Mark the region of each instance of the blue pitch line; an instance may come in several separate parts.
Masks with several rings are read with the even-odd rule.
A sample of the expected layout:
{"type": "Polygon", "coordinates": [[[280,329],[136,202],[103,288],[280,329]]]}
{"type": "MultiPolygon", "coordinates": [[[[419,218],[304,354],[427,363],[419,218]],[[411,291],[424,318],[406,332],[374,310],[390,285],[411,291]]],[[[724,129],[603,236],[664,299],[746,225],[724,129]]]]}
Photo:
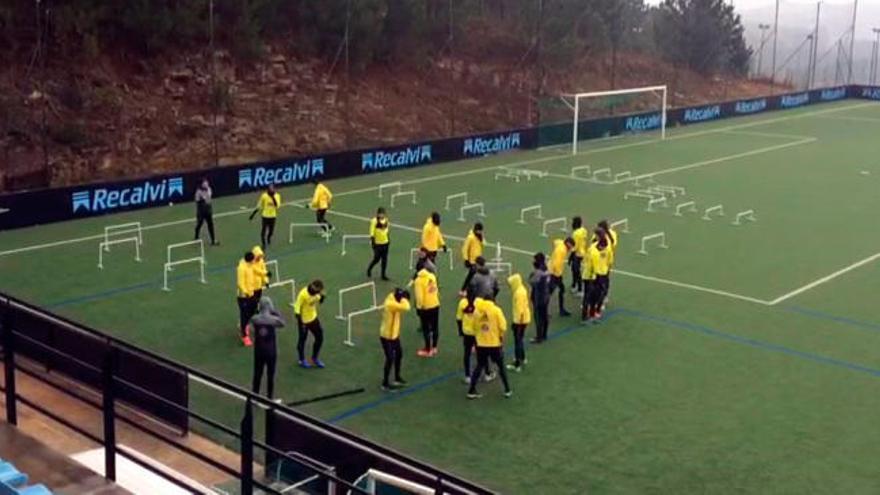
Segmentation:
{"type": "Polygon", "coordinates": [[[801,351],[787,347],[725,332],[689,322],[674,320],[665,317],[652,315],[635,310],[621,309],[621,313],[645,320],[651,321],[701,334],[726,340],[764,350],[785,354],[823,364],[847,369],[871,375],[875,377],[880,377],[880,369],[873,368],[827,356],[801,351]]]}
{"type": "MultiPolygon", "coordinates": [[[[49,309],[56,309],[68,306],[105,299],[121,294],[161,286],[162,281],[153,281],[115,288],[91,294],[74,297],[55,302],[46,306],[49,309]]],[[[299,250],[283,252],[273,259],[282,259],[294,255],[312,251],[326,247],[326,243],[318,245],[299,250]]],[[[212,274],[235,269],[237,265],[225,265],[207,269],[205,274],[212,274]]],[[[168,281],[181,281],[196,278],[196,274],[188,274],[170,277],[168,281]]]]}
{"type": "MultiPolygon", "coordinates": [[[[383,405],[390,402],[396,401],[437,384],[442,383],[456,376],[460,376],[461,370],[445,373],[401,390],[397,393],[385,395],[379,398],[348,410],[333,417],[328,420],[329,423],[336,423],[360,414],[383,405]]],[[[548,335],[548,341],[564,336],[580,328],[589,329],[596,326],[590,325],[580,323],[569,326],[548,335]]],[[[603,321],[608,320],[616,314],[620,313],[620,310],[614,309],[607,311],[603,321]]],[[[513,353],[513,349],[507,349],[509,350],[504,354],[508,356],[513,353]]],[[[525,347],[531,347],[527,341],[525,347]]]]}
{"type": "Polygon", "coordinates": [[[819,319],[827,320],[876,332],[880,332],[880,324],[862,321],[846,317],[831,314],[796,306],[783,306],[784,309],[792,312],[819,319]]]}

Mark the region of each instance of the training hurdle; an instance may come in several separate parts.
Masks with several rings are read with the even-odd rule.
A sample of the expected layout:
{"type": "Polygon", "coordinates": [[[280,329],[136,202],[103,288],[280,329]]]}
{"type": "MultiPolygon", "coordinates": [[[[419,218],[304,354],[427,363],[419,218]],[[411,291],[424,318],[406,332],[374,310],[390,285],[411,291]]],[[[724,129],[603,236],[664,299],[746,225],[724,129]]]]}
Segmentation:
{"type": "Polygon", "coordinates": [[[329,243],[332,236],[332,230],[326,229],[324,224],[318,223],[298,223],[294,222],[289,224],[289,237],[288,235],[289,244],[292,244],[294,239],[293,234],[295,228],[319,228],[319,235],[324,238],[327,243],[329,243]]]}
{"type": "Polygon", "coordinates": [[[501,178],[506,178],[514,180],[517,182],[520,182],[520,177],[518,174],[512,173],[508,171],[501,171],[494,174],[494,180],[497,181],[501,178]]]}
{"type": "Polygon", "coordinates": [[[598,169],[594,171],[593,172],[592,177],[594,180],[598,180],[599,175],[603,175],[607,177],[609,181],[612,180],[612,172],[610,168],[601,168],[603,169],[598,169]]]}
{"type": "Polygon", "coordinates": [[[714,211],[719,216],[724,216],[723,205],[717,205],[706,209],[704,213],[703,220],[712,220],[711,216],[714,211]]]}
{"type": "Polygon", "coordinates": [[[624,194],[624,199],[627,200],[631,198],[638,198],[647,199],[651,200],[655,198],[655,195],[652,195],[645,192],[638,191],[632,192],[634,191],[629,191],[624,194]]]}
{"type": "Polygon", "coordinates": [[[547,177],[548,173],[544,171],[527,169],[512,169],[513,173],[525,177],[530,181],[534,178],[538,178],[538,179],[547,177]]]}
{"type": "Polygon", "coordinates": [[[652,194],[656,194],[663,197],[670,197],[674,198],[678,195],[668,190],[662,189],[658,186],[648,187],[647,191],[652,194]]]}
{"type": "Polygon", "coordinates": [[[287,279],[285,280],[280,280],[277,282],[270,283],[268,287],[271,289],[284,287],[286,286],[290,286],[291,292],[291,300],[288,304],[292,307],[295,306],[296,296],[296,283],[294,279],[287,279]]]}
{"type": "Polygon", "coordinates": [[[495,257],[491,260],[494,262],[499,262],[503,261],[502,251],[502,247],[500,243],[500,241],[496,242],[496,252],[495,257]]]}
{"type": "Polygon", "coordinates": [[[570,173],[570,177],[579,177],[579,173],[589,174],[592,175],[591,169],[591,165],[581,165],[579,166],[575,166],[571,168],[570,173]]]}
{"type": "Polygon", "coordinates": [[[416,191],[399,191],[392,194],[390,200],[390,205],[393,209],[395,206],[395,199],[402,197],[411,197],[411,204],[417,204],[416,191]]]}
{"type": "Polygon", "coordinates": [[[445,205],[445,210],[450,210],[452,201],[461,200],[463,205],[468,203],[468,192],[462,192],[446,196],[445,205]]]}
{"type": "Polygon", "coordinates": [[[281,278],[280,272],[280,268],[278,260],[269,260],[271,261],[266,261],[265,265],[266,265],[267,272],[271,274],[271,278],[277,279],[281,278]],[[274,267],[274,270],[271,268],[274,267]]]}
{"type": "Polygon", "coordinates": [[[479,209],[478,217],[486,217],[484,206],[484,202],[476,202],[478,203],[465,204],[460,207],[460,212],[458,220],[462,222],[466,220],[465,211],[479,209]]]}
{"type": "Polygon", "coordinates": [[[352,240],[370,240],[371,236],[363,234],[353,235],[347,234],[342,236],[341,256],[346,256],[346,245],[347,241],[352,240]]]}
{"type": "Polygon", "coordinates": [[[655,239],[659,239],[660,243],[659,247],[663,249],[668,249],[668,245],[666,243],[666,236],[664,231],[657,233],[642,237],[641,242],[641,248],[638,254],[647,255],[648,253],[646,247],[647,242],[655,239]]]}
{"type": "Polygon", "coordinates": [[[649,195],[653,198],[660,197],[666,197],[666,193],[663,193],[650,188],[648,189],[642,189],[635,191],[641,194],[649,195]]]}
{"type": "Polygon", "coordinates": [[[383,194],[386,189],[396,189],[395,193],[396,192],[400,192],[403,185],[401,181],[392,182],[388,183],[380,184],[378,188],[378,197],[383,199],[383,194]]]}
{"type": "Polygon", "coordinates": [[[691,212],[697,212],[696,203],[693,201],[690,201],[676,205],[676,209],[675,216],[679,216],[679,217],[683,216],[682,211],[685,210],[691,212]]]}
{"type": "Polygon", "coordinates": [[[544,237],[548,237],[548,227],[555,224],[562,224],[562,227],[559,229],[563,232],[567,232],[566,226],[568,221],[567,217],[557,217],[559,218],[548,219],[543,222],[541,236],[544,237]]]}
{"type": "Polygon", "coordinates": [[[628,223],[628,219],[626,218],[619,220],[611,223],[610,226],[612,229],[616,229],[623,233],[629,233],[628,223]],[[617,227],[622,227],[621,229],[617,229],[617,227]]]}
{"type": "Polygon", "coordinates": [[[347,320],[347,328],[346,339],[343,341],[344,345],[351,347],[355,346],[353,339],[353,321],[355,317],[372,313],[379,310],[382,310],[383,308],[379,306],[373,306],[375,307],[359,310],[348,314],[345,320],[347,320]]]}
{"type": "Polygon", "coordinates": [[[686,195],[686,190],[684,187],[676,186],[662,185],[658,185],[651,188],[660,191],[664,191],[670,193],[673,197],[682,196],[686,195]]]}
{"type": "Polygon", "coordinates": [[[530,206],[521,209],[520,216],[518,223],[522,224],[526,224],[525,215],[531,212],[535,212],[535,219],[543,219],[542,204],[537,205],[530,206]]]}
{"type": "Polygon", "coordinates": [[[371,294],[372,302],[371,308],[377,307],[377,297],[375,283],[371,281],[357,285],[344,288],[338,291],[338,301],[339,311],[335,318],[345,321],[347,316],[344,312],[344,295],[354,291],[365,289],[369,289],[371,294]]]}
{"type": "Polygon", "coordinates": [[[98,250],[98,268],[103,270],[103,260],[104,252],[109,252],[108,245],[113,245],[127,243],[133,243],[135,247],[135,261],[140,262],[142,261],[140,255],[140,245],[141,243],[138,237],[129,237],[131,238],[118,239],[110,241],[106,241],[99,243],[98,250]]]}
{"type": "Polygon", "coordinates": [[[206,285],[205,270],[206,262],[204,252],[204,242],[201,239],[182,243],[172,244],[167,246],[167,259],[164,265],[163,276],[163,291],[171,291],[168,285],[168,274],[173,270],[175,266],[192,263],[199,263],[200,269],[200,282],[206,285]],[[196,256],[180,260],[172,261],[173,250],[180,249],[197,245],[199,249],[199,256],[196,256]]]}
{"type": "Polygon", "coordinates": [[[652,199],[648,201],[647,209],[644,211],[651,212],[657,211],[652,208],[657,205],[664,207],[668,207],[668,205],[666,197],[658,197],[652,199]]]}
{"type": "Polygon", "coordinates": [[[753,222],[757,221],[754,215],[754,210],[747,210],[737,213],[736,217],[732,225],[737,225],[735,226],[741,225],[740,218],[753,222]]]}
{"type": "Polygon", "coordinates": [[[489,269],[491,273],[495,274],[502,273],[506,273],[509,275],[513,275],[513,267],[512,263],[506,262],[496,262],[488,262],[484,265],[489,269]]]}
{"type": "Polygon", "coordinates": [[[651,175],[644,175],[635,177],[635,184],[638,188],[648,184],[653,184],[656,182],[651,175]]]}
{"type": "MultiPolygon", "coordinates": [[[[409,263],[408,268],[412,271],[415,267],[417,258],[420,251],[420,248],[411,248],[410,250],[409,263]]],[[[449,270],[454,270],[454,258],[453,251],[451,249],[447,251],[449,262],[449,270]]],[[[441,251],[438,255],[442,253],[441,251]]]]}
{"type": "Polygon", "coordinates": [[[633,174],[629,171],[623,171],[625,172],[618,173],[614,175],[614,182],[621,182],[625,180],[630,180],[633,174]]]}
{"type": "Polygon", "coordinates": [[[111,236],[129,234],[135,234],[138,240],[138,244],[143,244],[143,232],[141,222],[132,222],[129,223],[105,226],[104,231],[104,239],[105,249],[108,253],[110,245],[115,244],[111,242],[111,236]]]}

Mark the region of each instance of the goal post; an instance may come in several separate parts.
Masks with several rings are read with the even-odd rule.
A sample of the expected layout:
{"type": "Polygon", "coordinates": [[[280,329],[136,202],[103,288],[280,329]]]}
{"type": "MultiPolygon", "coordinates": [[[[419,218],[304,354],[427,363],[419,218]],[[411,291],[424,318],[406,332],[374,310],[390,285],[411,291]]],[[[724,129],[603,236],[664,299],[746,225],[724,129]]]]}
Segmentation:
{"type": "MultiPolygon", "coordinates": [[[[568,94],[561,95],[562,100],[572,111],[572,155],[576,155],[578,151],[579,133],[579,124],[582,119],[581,114],[584,109],[589,108],[585,101],[605,98],[636,97],[641,94],[649,95],[653,94],[659,96],[658,101],[660,119],[658,127],[661,134],[661,139],[665,139],[666,135],[667,113],[667,106],[668,98],[666,85],[636,88],[568,94]]],[[[654,129],[654,126],[647,127],[643,130],[654,129]]],[[[642,113],[645,109],[639,109],[638,113],[642,113]]]]}

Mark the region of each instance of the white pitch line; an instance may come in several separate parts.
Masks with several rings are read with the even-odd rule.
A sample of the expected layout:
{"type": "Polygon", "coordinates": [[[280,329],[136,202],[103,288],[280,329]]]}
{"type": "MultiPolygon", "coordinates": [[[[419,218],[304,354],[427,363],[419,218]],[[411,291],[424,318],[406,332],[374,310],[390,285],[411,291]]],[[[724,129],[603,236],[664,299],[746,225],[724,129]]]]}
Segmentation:
{"type": "Polygon", "coordinates": [[[819,136],[810,136],[789,134],[768,132],[733,130],[728,130],[723,132],[727,134],[774,138],[780,138],[792,140],[813,139],[819,139],[819,136]]]}
{"type": "Polygon", "coordinates": [[[851,121],[855,122],[880,124],[880,118],[863,117],[853,116],[830,116],[826,117],[821,117],[825,119],[838,120],[851,121]]]}
{"type": "Polygon", "coordinates": [[[874,261],[880,258],[880,252],[859,261],[828,275],[823,277],[774,299],[775,300],[770,301],[770,305],[775,305],[812,289],[818,286],[828,282],[840,276],[874,261]]]}

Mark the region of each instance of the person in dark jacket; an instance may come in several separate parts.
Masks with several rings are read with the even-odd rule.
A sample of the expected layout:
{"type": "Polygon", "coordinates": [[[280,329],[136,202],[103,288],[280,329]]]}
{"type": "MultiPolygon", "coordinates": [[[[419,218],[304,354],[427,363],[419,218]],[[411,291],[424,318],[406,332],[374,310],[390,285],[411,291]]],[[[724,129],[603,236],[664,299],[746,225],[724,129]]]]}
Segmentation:
{"type": "Polygon", "coordinates": [[[275,309],[272,301],[269,297],[263,296],[258,303],[258,313],[251,318],[250,322],[255,338],[255,354],[252,387],[252,392],[260,394],[262,376],[265,369],[267,377],[267,397],[272,398],[274,391],[274,383],[277,355],[276,330],[285,326],[285,322],[280,312],[275,309]]]}
{"type": "Polygon", "coordinates": [[[480,298],[494,301],[499,291],[499,285],[497,279],[486,266],[486,260],[481,256],[476,258],[474,274],[471,278],[467,291],[467,297],[472,301],[476,298],[480,298]]]}
{"type": "Polygon", "coordinates": [[[530,292],[531,300],[534,310],[534,319],[536,327],[536,335],[531,341],[531,343],[540,344],[547,338],[549,323],[550,283],[550,275],[547,269],[545,255],[540,252],[534,255],[533,260],[533,270],[529,276],[528,282],[530,286],[530,292]]]}
{"type": "Polygon", "coordinates": [[[213,219],[212,190],[209,182],[207,178],[203,178],[195,193],[196,213],[197,220],[194,239],[197,240],[200,238],[200,233],[203,225],[207,225],[207,229],[211,240],[211,245],[219,245],[216,239],[213,219]]]}

